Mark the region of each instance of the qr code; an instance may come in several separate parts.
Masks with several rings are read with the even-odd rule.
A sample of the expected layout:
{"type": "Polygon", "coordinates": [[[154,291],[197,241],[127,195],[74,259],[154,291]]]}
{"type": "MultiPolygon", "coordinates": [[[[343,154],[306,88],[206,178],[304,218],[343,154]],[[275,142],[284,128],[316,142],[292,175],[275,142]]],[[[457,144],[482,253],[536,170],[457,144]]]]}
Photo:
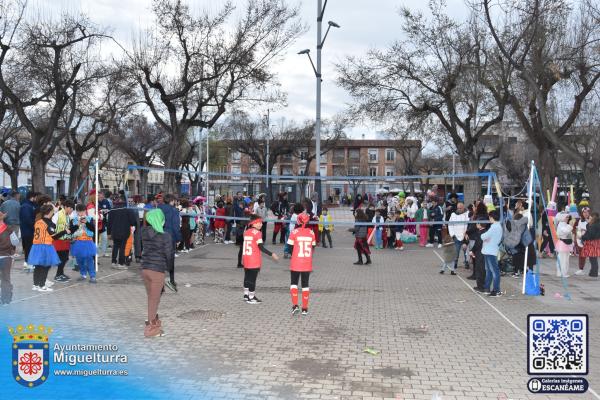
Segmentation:
{"type": "Polygon", "coordinates": [[[528,374],[577,375],[588,373],[588,315],[572,315],[528,315],[528,374]]]}

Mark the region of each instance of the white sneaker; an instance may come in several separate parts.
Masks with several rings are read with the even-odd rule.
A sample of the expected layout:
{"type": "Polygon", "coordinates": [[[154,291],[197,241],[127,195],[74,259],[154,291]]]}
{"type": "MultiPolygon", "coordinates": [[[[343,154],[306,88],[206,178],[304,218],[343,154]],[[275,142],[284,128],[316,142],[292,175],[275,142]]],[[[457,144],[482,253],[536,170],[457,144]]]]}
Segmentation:
{"type": "Polygon", "coordinates": [[[433,246],[433,244],[429,243],[428,243],[424,246],[427,248],[432,248],[433,246]]]}
{"type": "Polygon", "coordinates": [[[442,248],[442,244],[438,244],[437,248],[442,248]]]}
{"type": "Polygon", "coordinates": [[[40,288],[39,287],[38,291],[43,292],[51,292],[54,290],[51,287],[45,286],[40,288]]]}
{"type": "Polygon", "coordinates": [[[176,257],[174,258],[176,258],[180,257],[179,256],[176,252],[174,256],[176,257]]]}
{"type": "Polygon", "coordinates": [[[583,270],[578,270],[575,274],[575,275],[580,276],[585,274],[585,271],[583,270]]]}
{"type": "Polygon", "coordinates": [[[29,267],[26,261],[23,263],[23,267],[27,269],[28,267],[29,269],[29,267]]]}
{"type": "Polygon", "coordinates": [[[54,284],[55,283],[49,280],[46,280],[45,285],[47,287],[52,287],[54,284]]]}
{"type": "Polygon", "coordinates": [[[404,247],[400,247],[399,250],[402,251],[404,250],[404,247]]]}
{"type": "Polygon", "coordinates": [[[35,291],[39,291],[40,287],[36,285],[33,285],[32,290],[35,291]]]}

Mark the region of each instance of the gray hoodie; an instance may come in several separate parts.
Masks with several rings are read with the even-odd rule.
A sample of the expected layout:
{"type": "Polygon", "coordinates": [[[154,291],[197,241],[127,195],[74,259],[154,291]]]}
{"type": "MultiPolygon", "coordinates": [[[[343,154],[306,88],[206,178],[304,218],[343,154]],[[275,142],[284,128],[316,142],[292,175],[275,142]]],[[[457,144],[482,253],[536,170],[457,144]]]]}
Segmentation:
{"type": "Polygon", "coordinates": [[[503,233],[503,242],[506,247],[513,249],[517,247],[521,241],[522,236],[527,227],[528,217],[523,216],[519,219],[507,220],[504,222],[503,233]],[[507,228],[510,223],[510,230],[507,228]]]}

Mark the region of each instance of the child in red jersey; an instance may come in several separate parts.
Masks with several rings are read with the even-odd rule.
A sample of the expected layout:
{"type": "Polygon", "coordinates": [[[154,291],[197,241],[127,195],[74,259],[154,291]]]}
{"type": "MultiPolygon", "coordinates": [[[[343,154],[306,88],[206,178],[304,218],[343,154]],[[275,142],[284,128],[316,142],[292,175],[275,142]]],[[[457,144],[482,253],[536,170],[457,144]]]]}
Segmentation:
{"type": "Polygon", "coordinates": [[[290,265],[291,275],[291,283],[290,290],[292,301],[292,316],[300,311],[298,305],[298,281],[301,280],[302,290],[302,315],[308,315],[308,303],[310,291],[309,286],[309,276],[312,269],[312,262],[313,250],[316,245],[316,240],[314,230],[306,227],[310,219],[309,214],[303,213],[297,217],[297,223],[300,227],[293,230],[290,234],[288,240],[288,245],[292,246],[292,253],[290,265]]]}
{"type": "Polygon", "coordinates": [[[243,235],[242,252],[242,262],[244,269],[244,300],[249,304],[257,304],[262,302],[255,295],[256,280],[262,264],[261,252],[263,252],[277,261],[279,257],[265,248],[262,239],[262,219],[256,215],[251,215],[247,228],[243,235]]]}

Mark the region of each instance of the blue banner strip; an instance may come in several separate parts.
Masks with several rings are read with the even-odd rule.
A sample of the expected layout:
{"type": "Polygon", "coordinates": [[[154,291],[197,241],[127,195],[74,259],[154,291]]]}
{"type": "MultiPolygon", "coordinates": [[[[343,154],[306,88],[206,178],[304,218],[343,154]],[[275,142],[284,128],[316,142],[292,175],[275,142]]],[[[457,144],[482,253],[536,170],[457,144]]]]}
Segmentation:
{"type": "Polygon", "coordinates": [[[450,178],[474,178],[474,177],[491,179],[497,175],[493,172],[487,172],[468,174],[449,174],[427,175],[388,176],[316,176],[298,175],[256,174],[231,173],[217,172],[201,172],[197,171],[152,167],[148,167],[133,165],[129,165],[128,170],[142,170],[192,174],[207,176],[237,177],[260,178],[265,178],[285,180],[328,180],[333,181],[337,180],[348,181],[356,180],[385,181],[391,181],[415,179],[450,178]]]}

